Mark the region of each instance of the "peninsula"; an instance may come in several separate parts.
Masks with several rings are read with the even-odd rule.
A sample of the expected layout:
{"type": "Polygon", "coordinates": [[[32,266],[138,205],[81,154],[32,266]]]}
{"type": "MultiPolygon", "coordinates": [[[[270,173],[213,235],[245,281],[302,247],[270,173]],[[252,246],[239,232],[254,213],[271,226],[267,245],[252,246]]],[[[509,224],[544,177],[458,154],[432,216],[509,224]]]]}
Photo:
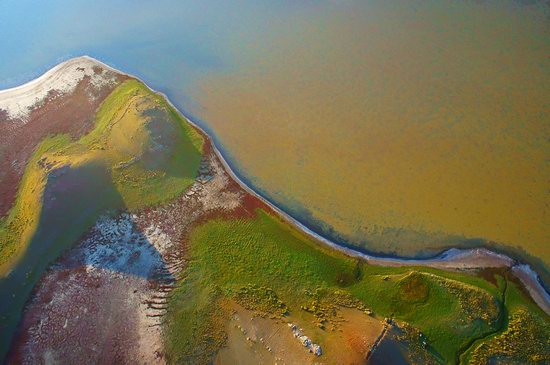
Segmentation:
{"type": "Polygon", "coordinates": [[[464,363],[484,364],[503,359],[520,362],[544,362],[550,360],[550,298],[531,266],[485,248],[448,250],[430,259],[387,258],[363,253],[330,241],[299,222],[239,179],[206,132],[180,113],[165,96],[148,88],[142,81],[86,56],[64,62],[29,84],[0,92],[0,293],[4,299],[0,305],[0,355],[9,364],[52,362],[73,363],[251,363],[464,363]]]}

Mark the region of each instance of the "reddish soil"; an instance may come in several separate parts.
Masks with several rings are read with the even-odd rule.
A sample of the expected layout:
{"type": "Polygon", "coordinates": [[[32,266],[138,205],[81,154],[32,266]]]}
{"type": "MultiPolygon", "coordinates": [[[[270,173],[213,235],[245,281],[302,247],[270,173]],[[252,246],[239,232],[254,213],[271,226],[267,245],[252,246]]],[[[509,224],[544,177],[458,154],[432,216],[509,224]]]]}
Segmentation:
{"type": "MultiPolygon", "coordinates": [[[[77,86],[73,93],[60,95],[52,91],[46,100],[32,110],[26,122],[10,119],[5,111],[0,110],[0,218],[7,214],[14,202],[19,185],[27,163],[37,145],[48,135],[67,134],[76,139],[90,131],[93,126],[95,111],[116,86],[129,77],[123,75],[115,74],[116,82],[97,89],[91,85],[89,76],[84,77],[77,86]]],[[[95,73],[101,72],[99,65],[95,73]]]]}

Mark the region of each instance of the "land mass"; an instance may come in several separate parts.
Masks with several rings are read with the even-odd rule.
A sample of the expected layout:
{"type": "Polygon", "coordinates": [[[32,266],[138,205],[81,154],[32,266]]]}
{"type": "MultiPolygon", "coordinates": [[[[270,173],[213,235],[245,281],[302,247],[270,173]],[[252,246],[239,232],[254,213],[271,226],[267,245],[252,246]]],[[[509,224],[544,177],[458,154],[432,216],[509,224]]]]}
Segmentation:
{"type": "Polygon", "coordinates": [[[237,177],[206,133],[178,112],[164,96],[149,89],[144,83],[86,56],[64,62],[33,83],[0,93],[0,130],[4,130],[0,161],[10,172],[0,176],[3,216],[0,222],[0,291],[6,299],[0,306],[1,354],[10,363],[64,362],[125,363],[376,363],[389,361],[389,354],[401,353],[392,363],[457,363],[463,361],[486,363],[504,358],[515,361],[548,361],[550,354],[546,343],[550,335],[550,299],[531,267],[484,248],[464,250],[453,249],[427,260],[375,257],[338,245],[312,231],[250,188],[237,177]],[[511,349],[518,333],[532,340],[524,346],[511,349]]]}

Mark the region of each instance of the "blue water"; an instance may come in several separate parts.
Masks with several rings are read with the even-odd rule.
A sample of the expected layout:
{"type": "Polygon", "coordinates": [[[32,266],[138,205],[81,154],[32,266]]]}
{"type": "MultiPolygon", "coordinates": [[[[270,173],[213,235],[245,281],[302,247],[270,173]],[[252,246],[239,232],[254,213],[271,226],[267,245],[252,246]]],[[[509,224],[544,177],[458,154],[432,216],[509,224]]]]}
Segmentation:
{"type": "Polygon", "coordinates": [[[184,91],[195,80],[212,71],[229,70],[238,67],[240,57],[246,54],[246,49],[259,41],[259,37],[272,20],[285,16],[301,7],[307,7],[308,1],[297,7],[293,1],[179,1],[171,0],[149,1],[139,0],[117,1],[101,0],[90,2],[67,0],[37,1],[20,0],[5,0],[0,3],[0,89],[12,87],[33,79],[59,62],[78,55],[87,54],[125,71],[143,78],[153,88],[166,92],[180,108],[187,101],[184,91]]]}
{"type": "MultiPolygon", "coordinates": [[[[373,215],[356,216],[333,209],[331,202],[308,200],[308,188],[298,183],[303,170],[338,189],[341,176],[355,176],[357,181],[370,181],[369,173],[353,175],[357,168],[353,163],[366,161],[359,152],[372,153],[364,145],[371,137],[366,121],[390,120],[419,122],[440,118],[445,132],[469,111],[470,122],[485,119],[484,124],[504,125],[493,134],[508,133],[523,113],[531,124],[541,124],[546,108],[541,101],[548,93],[549,8],[544,0],[485,0],[481,2],[444,0],[261,0],[257,1],[177,0],[98,0],[94,1],[62,0],[1,0],[0,5],[0,89],[12,87],[33,79],[63,60],[86,54],[143,79],[149,86],[165,93],[176,106],[210,132],[239,174],[281,205],[311,208],[336,221],[358,221],[347,233],[358,242],[367,241],[353,235],[363,229],[363,221],[383,226],[384,220],[373,222],[373,215]],[[335,166],[345,167],[338,175],[326,161],[337,155],[311,141],[305,148],[298,151],[296,160],[284,160],[285,137],[296,135],[306,137],[314,128],[320,141],[344,139],[342,145],[357,144],[341,150],[351,158],[341,163],[337,158],[335,166]],[[276,174],[277,167],[262,169],[266,161],[288,169],[288,175],[276,174]],[[304,155],[312,159],[309,165],[323,168],[304,169],[304,155]],[[250,104],[244,103],[250,95],[264,97],[250,104]],[[247,125],[259,126],[255,130],[273,130],[274,134],[256,132],[247,125]],[[492,106],[491,113],[476,114],[476,110],[492,106]],[[345,130],[353,130],[356,136],[345,135],[345,130]],[[243,130],[247,137],[229,130],[243,130]],[[479,97],[471,98],[471,94],[480,90],[479,97]],[[453,123],[444,124],[447,114],[453,123]]],[[[349,200],[366,207],[371,204],[369,194],[349,200]]],[[[498,240],[476,232],[448,232],[498,240]]],[[[446,226],[436,222],[430,230],[446,232],[446,226]]],[[[418,219],[420,230],[431,217],[418,219]]],[[[395,205],[386,216],[400,215],[395,205]]],[[[407,222],[417,211],[403,213],[407,222]]],[[[427,196],[437,203],[441,197],[427,196]]],[[[466,218],[471,209],[463,209],[466,218]]],[[[356,195],[355,188],[347,192],[356,195]]]]}

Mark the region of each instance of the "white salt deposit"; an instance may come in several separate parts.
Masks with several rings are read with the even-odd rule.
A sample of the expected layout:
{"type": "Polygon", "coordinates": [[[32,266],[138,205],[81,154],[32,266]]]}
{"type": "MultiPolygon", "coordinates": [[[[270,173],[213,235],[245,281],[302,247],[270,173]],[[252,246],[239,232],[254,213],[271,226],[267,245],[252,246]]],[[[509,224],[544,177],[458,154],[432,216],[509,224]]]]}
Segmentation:
{"type": "Polygon", "coordinates": [[[295,324],[289,323],[287,324],[290,328],[295,338],[296,338],[300,341],[303,346],[309,349],[309,351],[317,356],[321,356],[322,352],[320,345],[313,343],[310,338],[303,334],[303,329],[299,329],[295,324]]]}
{"type": "Polygon", "coordinates": [[[91,274],[100,270],[108,270],[116,274],[130,274],[140,276],[144,278],[149,277],[154,270],[163,266],[163,260],[160,254],[149,240],[135,229],[131,216],[125,213],[116,218],[104,217],[100,218],[93,229],[92,234],[85,243],[84,258],[87,272],[91,274]]]}
{"type": "Polygon", "coordinates": [[[90,77],[90,83],[97,91],[104,86],[116,82],[115,73],[107,69],[101,64],[92,58],[85,56],[71,59],[56,66],[38,78],[23,85],[13,88],[0,91],[0,110],[4,110],[10,119],[20,120],[24,124],[30,113],[34,107],[41,104],[46,98],[51,91],[58,95],[69,94],[73,92],[77,86],[86,76],[90,77]],[[94,72],[94,67],[100,67],[102,71],[98,73],[94,72]]]}

